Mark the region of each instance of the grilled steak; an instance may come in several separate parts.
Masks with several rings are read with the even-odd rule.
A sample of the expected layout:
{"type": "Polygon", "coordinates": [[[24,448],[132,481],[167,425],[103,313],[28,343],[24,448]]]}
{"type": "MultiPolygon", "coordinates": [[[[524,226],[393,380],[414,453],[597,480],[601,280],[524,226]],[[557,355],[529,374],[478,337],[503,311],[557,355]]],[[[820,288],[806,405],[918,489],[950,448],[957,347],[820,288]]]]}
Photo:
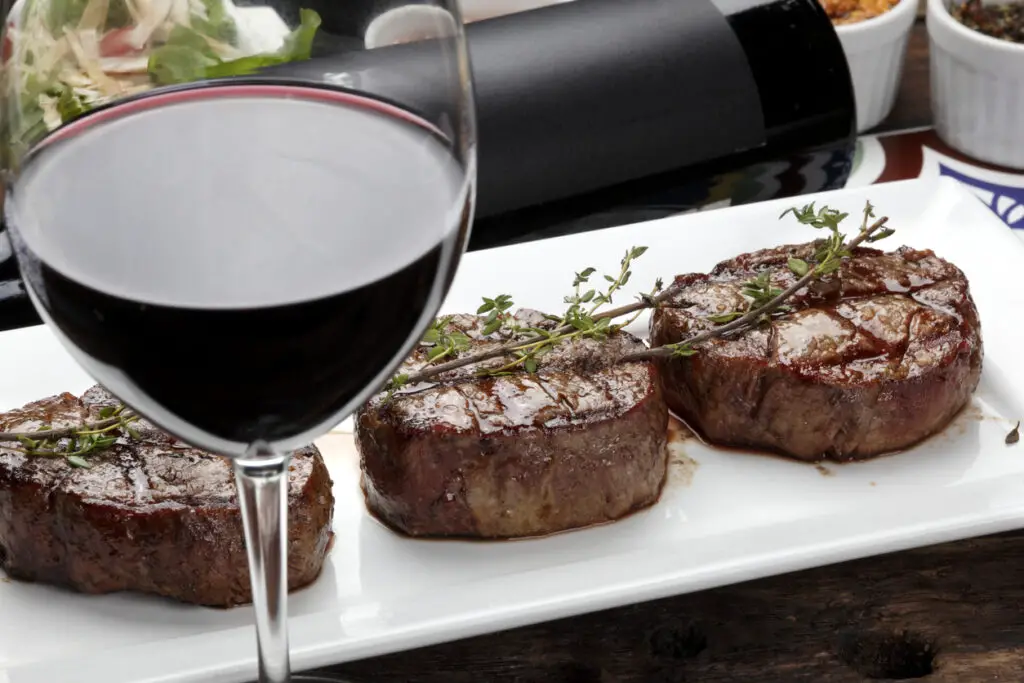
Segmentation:
{"type": "MultiPolygon", "coordinates": [[[[902,247],[891,254],[860,247],[845,261],[840,272],[821,279],[788,302],[792,308],[764,325],[703,344],[694,357],[662,361],[665,393],[670,407],[712,443],[771,450],[803,460],[852,461],[906,448],[941,430],[965,406],[980,380],[983,353],[979,319],[965,276],[958,268],[929,252],[902,247]]],[[[652,344],[675,343],[713,326],[708,316],[746,308],[748,301],[741,292],[743,283],[769,269],[773,286],[784,289],[796,280],[786,265],[791,256],[810,260],[815,245],[792,245],[745,254],[717,265],[711,273],[677,276],[673,298],[651,318],[652,344]]]]}
{"type": "MultiPolygon", "coordinates": [[[[66,585],[90,594],[130,590],[160,595],[195,604],[224,607],[251,602],[249,574],[232,467],[228,459],[189,447],[142,420],[135,425],[141,439],[124,437],[111,447],[88,455],[89,469],[71,467],[65,459],[26,455],[0,443],[0,565],[12,578],[66,585]]],[[[289,482],[289,585],[293,590],[313,582],[321,571],[331,536],[333,499],[329,474],[316,447],[309,447],[294,455],[289,482]]],[[[97,419],[100,408],[117,402],[100,388],[93,388],[80,399],[68,394],[48,398],[0,416],[0,431],[34,431],[43,423],[58,428],[97,419]]]]}
{"type": "MultiPolygon", "coordinates": [[[[668,415],[653,362],[614,363],[616,357],[644,347],[638,339],[619,331],[604,341],[582,339],[563,343],[543,357],[537,375],[518,370],[507,376],[478,377],[482,364],[492,368],[507,364],[507,358],[452,371],[426,387],[412,387],[388,401],[379,395],[356,415],[356,438],[361,457],[364,490],[369,510],[392,528],[413,536],[453,536],[495,538],[536,536],[614,520],[656,502],[667,473],[666,429],[668,415]]],[[[469,353],[477,353],[502,341],[497,334],[483,337],[481,319],[474,316],[453,316],[447,328],[463,331],[472,339],[469,353]]],[[[535,326],[551,325],[537,313],[520,311],[516,318],[535,326]]],[[[422,347],[404,366],[405,373],[423,365],[425,351],[422,347]]]]}

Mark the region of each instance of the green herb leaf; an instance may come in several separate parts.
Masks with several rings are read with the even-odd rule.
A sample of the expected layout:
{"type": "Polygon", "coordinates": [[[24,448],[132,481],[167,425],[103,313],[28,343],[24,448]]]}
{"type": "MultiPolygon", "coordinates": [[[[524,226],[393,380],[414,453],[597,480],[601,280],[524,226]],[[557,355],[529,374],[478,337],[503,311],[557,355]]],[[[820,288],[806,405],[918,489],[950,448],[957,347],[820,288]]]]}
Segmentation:
{"type": "Polygon", "coordinates": [[[593,325],[592,321],[589,320],[584,317],[574,317],[567,322],[578,330],[583,331],[590,329],[593,325]]]}
{"type": "Polygon", "coordinates": [[[670,344],[665,347],[672,351],[672,357],[682,358],[689,357],[696,355],[697,351],[693,349],[687,344],[670,344]]]}
{"type": "Polygon", "coordinates": [[[788,267],[793,273],[799,277],[805,276],[809,271],[809,266],[806,261],[798,258],[790,257],[788,260],[788,267]]]}
{"type": "Polygon", "coordinates": [[[441,331],[435,327],[431,327],[433,328],[429,328],[422,338],[422,342],[426,344],[437,344],[439,340],[441,335],[441,331]]]}
{"type": "Polygon", "coordinates": [[[536,359],[533,357],[527,357],[524,362],[524,368],[527,372],[532,374],[536,373],[538,365],[536,359]]]}
{"type": "Polygon", "coordinates": [[[743,316],[745,312],[739,311],[734,311],[732,312],[709,316],[707,319],[714,323],[723,324],[731,322],[743,316]]]}
{"type": "Polygon", "coordinates": [[[816,267],[815,272],[821,276],[827,275],[837,271],[841,268],[841,261],[838,259],[827,259],[816,267]]]}
{"type": "Polygon", "coordinates": [[[883,228],[877,232],[867,239],[868,242],[872,243],[880,241],[889,237],[895,233],[895,230],[891,228],[883,228]]]}
{"type": "Polygon", "coordinates": [[[91,463],[90,463],[84,458],[80,456],[76,455],[71,455],[66,457],[68,464],[76,468],[81,468],[88,469],[92,467],[91,463]]]}
{"type": "Polygon", "coordinates": [[[433,361],[437,359],[444,354],[448,353],[448,349],[443,346],[438,345],[433,347],[428,351],[427,356],[429,361],[433,361]]]}

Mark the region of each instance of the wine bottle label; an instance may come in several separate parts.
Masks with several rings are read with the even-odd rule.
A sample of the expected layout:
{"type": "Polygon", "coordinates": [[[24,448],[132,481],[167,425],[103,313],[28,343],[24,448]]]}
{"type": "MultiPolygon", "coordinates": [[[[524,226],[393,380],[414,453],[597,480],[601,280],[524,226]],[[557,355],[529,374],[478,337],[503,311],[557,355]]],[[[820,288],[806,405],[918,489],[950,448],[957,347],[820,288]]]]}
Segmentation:
{"type": "Polygon", "coordinates": [[[475,79],[480,139],[479,217],[564,198],[718,158],[765,144],[766,134],[759,93],[743,48],[724,15],[710,0],[591,0],[562,4],[471,25],[468,30],[475,79]]]}

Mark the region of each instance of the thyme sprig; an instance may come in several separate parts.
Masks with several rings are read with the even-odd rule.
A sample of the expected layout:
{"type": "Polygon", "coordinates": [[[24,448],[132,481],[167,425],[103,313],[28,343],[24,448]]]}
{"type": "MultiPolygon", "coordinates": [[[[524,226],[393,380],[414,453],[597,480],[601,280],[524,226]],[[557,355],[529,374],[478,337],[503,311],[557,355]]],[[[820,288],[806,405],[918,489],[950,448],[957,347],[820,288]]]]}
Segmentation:
{"type": "MultiPolygon", "coordinates": [[[[575,274],[572,294],[563,299],[568,306],[562,316],[547,316],[555,324],[552,330],[520,327],[508,311],[514,303],[509,295],[485,300],[477,314],[489,313],[484,326],[493,333],[503,328],[513,335],[528,333],[526,337],[515,337],[486,351],[454,358],[443,363],[432,362],[443,358],[441,354],[413,373],[396,375],[385,387],[389,399],[401,388],[426,381],[450,371],[502,357],[510,358],[507,363],[497,368],[479,371],[483,375],[506,374],[520,366],[529,372],[536,372],[539,358],[557,344],[574,338],[589,337],[602,338],[632,323],[644,310],[659,307],[672,295],[672,288],[664,290],[660,278],[650,293],[640,294],[635,302],[610,309],[602,309],[630,279],[632,262],[646,251],[647,247],[633,247],[625,253],[618,276],[604,275],[610,287],[602,293],[593,288],[585,289],[596,270],[589,267],[575,274]],[[625,323],[613,325],[611,321],[624,316],[631,316],[625,323]]],[[[786,264],[798,279],[784,291],[773,286],[767,270],[744,284],[743,293],[751,300],[746,309],[713,316],[709,320],[721,324],[683,341],[627,355],[619,360],[626,362],[668,357],[687,357],[697,354],[697,345],[758,323],[785,308],[785,302],[816,279],[840,269],[843,258],[850,256],[854,248],[865,242],[873,243],[892,235],[895,231],[886,227],[887,216],[868,223],[875,217],[873,205],[867,201],[859,234],[847,241],[839,226],[849,215],[824,205],[817,209],[813,203],[787,210],[780,218],[792,213],[800,223],[830,232],[816,251],[812,263],[793,257],[786,264]]]]}
{"type": "Polygon", "coordinates": [[[44,424],[35,430],[22,432],[0,432],[0,442],[17,442],[20,446],[7,448],[31,456],[63,458],[73,467],[88,468],[92,465],[84,457],[112,446],[124,434],[136,439],[141,438],[132,426],[140,417],[123,405],[103,407],[98,414],[99,420],[61,428],[54,428],[44,424]]]}
{"type": "MultiPolygon", "coordinates": [[[[793,207],[780,214],[780,220],[792,213],[798,222],[815,228],[828,230],[829,234],[816,249],[811,263],[796,257],[790,257],[787,262],[788,269],[798,278],[813,276],[811,280],[835,272],[841,267],[842,259],[851,255],[850,246],[846,244],[846,235],[840,231],[840,225],[850,214],[824,206],[816,210],[814,202],[800,207],[793,207]]],[[[784,291],[771,285],[771,270],[765,269],[743,285],[742,293],[750,300],[744,309],[708,316],[709,321],[720,324],[730,323],[741,318],[749,311],[764,308],[784,291]]],[[[869,201],[865,204],[860,232],[867,230],[871,219],[875,217],[873,205],[869,201]]],[[[896,231],[886,228],[870,233],[863,241],[875,242],[892,235],[896,231]]],[[[757,321],[764,322],[769,319],[769,313],[785,311],[789,307],[782,305],[774,307],[771,311],[763,311],[757,321]]]]}
{"type": "MultiPolygon", "coordinates": [[[[828,269],[833,268],[831,261],[823,261],[813,268],[809,267],[807,272],[789,287],[758,307],[752,308],[742,315],[727,323],[697,334],[690,338],[678,343],[653,348],[625,356],[621,360],[625,362],[670,357],[686,357],[694,355],[699,344],[755,324],[781,307],[789,299],[820,276],[825,269],[820,266],[829,262],[828,269]]],[[[874,215],[869,204],[865,211],[864,225],[856,236],[848,242],[841,243],[831,253],[841,266],[841,254],[850,254],[853,249],[866,241],[877,241],[894,233],[889,229],[882,230],[889,219],[885,216],[868,225],[866,222],[874,215]]]]}
{"type": "Polygon", "coordinates": [[[427,358],[431,361],[437,361],[449,356],[453,356],[469,348],[469,337],[461,332],[449,330],[449,324],[451,320],[451,316],[444,318],[438,319],[430,326],[422,339],[421,344],[428,347],[427,358]]]}
{"type": "Polygon", "coordinates": [[[640,295],[635,302],[608,309],[601,307],[612,302],[621,289],[631,280],[633,263],[647,251],[647,247],[631,247],[621,259],[619,273],[603,276],[608,285],[602,293],[590,287],[590,281],[597,271],[589,267],[573,275],[573,293],[563,299],[568,306],[561,316],[547,316],[552,325],[551,329],[519,326],[507,311],[513,304],[511,297],[505,294],[492,299],[484,298],[478,313],[488,312],[484,332],[500,318],[513,338],[489,350],[452,359],[442,363],[429,363],[413,373],[396,375],[385,387],[387,402],[399,389],[429,380],[447,372],[501,357],[509,357],[509,362],[496,368],[480,370],[480,374],[490,375],[510,373],[520,366],[530,372],[536,372],[540,358],[557,345],[571,339],[584,338],[604,338],[631,323],[643,310],[660,305],[670,294],[662,289],[662,281],[658,279],[651,291],[640,295]],[[624,323],[612,326],[612,321],[623,316],[634,316],[624,323]],[[502,309],[494,319],[490,317],[495,308],[502,309]]]}
{"type": "Polygon", "coordinates": [[[505,293],[492,299],[483,296],[484,303],[477,310],[478,315],[487,314],[484,323],[482,334],[487,336],[499,331],[504,327],[514,324],[514,317],[508,311],[514,303],[511,297],[505,293]]]}

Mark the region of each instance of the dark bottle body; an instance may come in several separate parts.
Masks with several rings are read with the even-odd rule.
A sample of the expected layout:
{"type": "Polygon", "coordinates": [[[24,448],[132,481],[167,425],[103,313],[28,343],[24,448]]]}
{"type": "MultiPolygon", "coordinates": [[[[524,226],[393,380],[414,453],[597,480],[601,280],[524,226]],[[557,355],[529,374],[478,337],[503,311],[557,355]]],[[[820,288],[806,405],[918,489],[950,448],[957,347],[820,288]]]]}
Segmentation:
{"type": "MultiPolygon", "coordinates": [[[[724,16],[740,47],[756,89],[757,109],[763,120],[764,144],[738,147],[732,153],[683,164],[667,171],[619,183],[557,201],[496,213],[487,212],[486,123],[481,120],[481,206],[469,249],[475,249],[658,218],[720,202],[737,204],[843,188],[851,170],[856,137],[856,118],[852,84],[843,51],[831,23],[817,0],[711,0],[724,16]]],[[[713,103],[698,99],[682,100],[680,107],[690,106],[713,117],[713,103]]],[[[715,70],[714,62],[702,62],[698,68],[715,70]]]]}

